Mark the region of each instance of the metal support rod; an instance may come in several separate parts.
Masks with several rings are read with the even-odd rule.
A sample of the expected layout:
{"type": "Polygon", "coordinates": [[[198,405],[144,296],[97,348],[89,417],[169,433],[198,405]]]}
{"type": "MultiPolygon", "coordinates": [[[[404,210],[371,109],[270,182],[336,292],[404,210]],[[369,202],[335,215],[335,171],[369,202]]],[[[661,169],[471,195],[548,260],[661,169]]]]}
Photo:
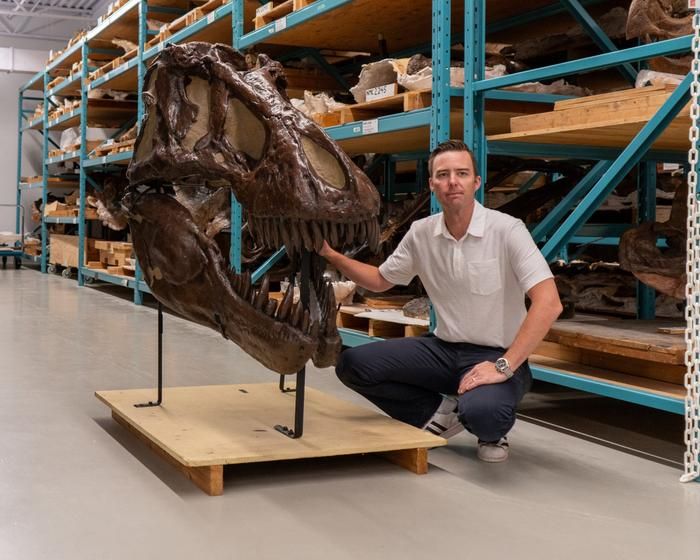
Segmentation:
{"type": "MultiPolygon", "coordinates": [[[[300,438],[303,434],[304,410],[305,388],[305,365],[296,373],[296,386],[293,390],[284,388],[284,375],[280,376],[280,390],[284,392],[290,392],[295,391],[295,411],[294,428],[290,430],[287,426],[275,425],[275,429],[281,433],[293,439],[300,438]]],[[[310,299],[311,261],[311,253],[303,249],[301,257],[300,306],[308,307],[310,299]]]]}
{"type": "Polygon", "coordinates": [[[135,404],[134,406],[138,408],[160,406],[162,402],[163,371],[162,364],[162,358],[163,320],[162,304],[158,301],[158,317],[157,324],[158,322],[157,343],[157,400],[144,403],[135,404]]]}

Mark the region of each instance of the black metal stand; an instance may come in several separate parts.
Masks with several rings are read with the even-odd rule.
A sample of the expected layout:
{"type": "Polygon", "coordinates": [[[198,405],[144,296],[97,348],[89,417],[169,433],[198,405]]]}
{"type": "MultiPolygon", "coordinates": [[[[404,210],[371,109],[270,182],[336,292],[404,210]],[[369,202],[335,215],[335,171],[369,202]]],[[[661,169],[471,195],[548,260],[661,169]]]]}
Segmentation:
{"type": "MultiPolygon", "coordinates": [[[[296,384],[295,388],[285,388],[284,383],[284,375],[280,375],[280,380],[279,387],[282,392],[295,392],[295,412],[294,429],[291,429],[286,426],[279,425],[275,425],[275,429],[281,433],[293,439],[300,438],[303,434],[304,407],[305,389],[305,365],[296,373],[296,384]]],[[[300,305],[309,306],[310,296],[311,255],[308,251],[304,250],[302,253],[300,289],[300,305]]]]}
{"type": "Polygon", "coordinates": [[[162,304],[158,301],[158,332],[157,341],[158,339],[157,348],[158,379],[157,396],[157,400],[144,403],[135,404],[134,406],[138,408],[160,406],[162,402],[162,381],[163,377],[162,372],[162,348],[163,326],[163,319],[162,304]]]}

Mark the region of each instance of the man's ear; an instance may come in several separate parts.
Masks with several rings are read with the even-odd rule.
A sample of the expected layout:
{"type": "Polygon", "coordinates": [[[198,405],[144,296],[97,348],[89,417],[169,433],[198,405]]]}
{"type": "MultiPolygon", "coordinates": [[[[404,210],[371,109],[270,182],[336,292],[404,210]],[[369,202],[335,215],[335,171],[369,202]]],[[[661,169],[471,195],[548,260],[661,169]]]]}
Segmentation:
{"type": "Polygon", "coordinates": [[[475,192],[479,190],[480,187],[481,189],[481,176],[477,176],[475,179],[476,186],[475,191],[475,192]]]}
{"type": "Polygon", "coordinates": [[[433,182],[433,181],[432,177],[429,177],[429,187],[431,191],[434,191],[433,182]]]}

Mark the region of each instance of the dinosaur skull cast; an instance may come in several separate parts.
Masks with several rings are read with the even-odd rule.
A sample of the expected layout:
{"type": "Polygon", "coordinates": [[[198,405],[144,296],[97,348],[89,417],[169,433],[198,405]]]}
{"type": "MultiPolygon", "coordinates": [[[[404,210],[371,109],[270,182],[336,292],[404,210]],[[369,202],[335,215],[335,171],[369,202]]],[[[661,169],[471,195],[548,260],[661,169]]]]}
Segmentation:
{"type": "Polygon", "coordinates": [[[155,297],[184,316],[220,331],[268,368],[283,374],[296,372],[311,358],[318,367],[334,365],[341,344],[335,323],[336,306],[331,285],[322,278],[323,260],[312,254],[312,285],[308,306],[293,302],[291,285],[280,304],[269,298],[269,282],[266,277],[258,291],[251,286],[250,275],[231,272],[213,239],[203,215],[180,203],[172,193],[178,190],[228,187],[248,213],[248,225],[258,243],[274,249],[284,244],[289,254],[320,250],[324,239],[336,247],[366,242],[375,249],[380,235],[378,225],[379,197],[375,187],[318,125],[294,108],[285,94],[286,80],[281,65],[260,54],[255,68],[248,67],[242,54],[224,45],[192,43],[166,47],[146,73],[144,99],[147,110],[127,175],[131,186],[122,203],[130,224],[135,249],[147,281],[155,297]]]}

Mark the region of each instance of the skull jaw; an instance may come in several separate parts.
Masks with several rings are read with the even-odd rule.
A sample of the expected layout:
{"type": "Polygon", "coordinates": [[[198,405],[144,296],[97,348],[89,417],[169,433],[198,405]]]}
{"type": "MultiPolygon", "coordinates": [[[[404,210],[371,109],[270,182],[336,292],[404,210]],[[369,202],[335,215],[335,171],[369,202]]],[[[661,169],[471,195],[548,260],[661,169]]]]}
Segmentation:
{"type": "MultiPolygon", "coordinates": [[[[217,246],[196,227],[189,212],[172,197],[158,194],[147,194],[124,198],[130,218],[129,222],[134,240],[134,249],[144,271],[146,282],[157,299],[184,317],[217,330],[267,367],[279,373],[290,374],[299,370],[316,354],[319,346],[328,347],[311,334],[307,333],[285,321],[276,319],[257,309],[242,297],[232,286],[230,274],[217,246]]],[[[332,356],[332,352],[322,351],[325,365],[332,356]]],[[[328,313],[322,316],[317,312],[319,320],[332,321],[328,313]]]]}
{"type": "Polygon", "coordinates": [[[334,367],[337,363],[342,346],[342,341],[336,328],[334,333],[330,335],[321,337],[319,340],[317,349],[312,356],[312,360],[315,366],[319,368],[334,367]]]}

